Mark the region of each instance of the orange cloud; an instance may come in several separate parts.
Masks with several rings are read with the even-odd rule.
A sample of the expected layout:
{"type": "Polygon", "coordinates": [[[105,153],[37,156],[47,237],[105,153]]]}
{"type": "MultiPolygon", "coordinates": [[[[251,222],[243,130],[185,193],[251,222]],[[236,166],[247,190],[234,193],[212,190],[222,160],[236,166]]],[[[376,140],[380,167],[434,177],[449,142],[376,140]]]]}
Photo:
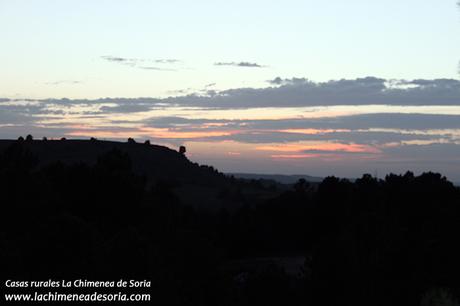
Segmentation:
{"type": "Polygon", "coordinates": [[[355,144],[348,144],[329,142],[321,142],[319,143],[299,143],[277,144],[261,146],[257,147],[256,150],[268,151],[279,152],[299,152],[312,151],[335,152],[362,153],[379,153],[380,151],[373,147],[367,145],[355,144]]]}

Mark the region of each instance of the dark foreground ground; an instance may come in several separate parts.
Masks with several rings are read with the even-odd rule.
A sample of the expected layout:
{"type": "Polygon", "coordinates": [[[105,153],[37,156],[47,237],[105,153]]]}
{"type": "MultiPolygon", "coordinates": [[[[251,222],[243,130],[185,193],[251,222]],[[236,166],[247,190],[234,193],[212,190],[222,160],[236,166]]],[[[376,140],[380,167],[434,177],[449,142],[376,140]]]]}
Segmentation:
{"type": "Polygon", "coordinates": [[[71,280],[75,279],[102,280],[136,279],[151,281],[150,287],[138,290],[151,294],[151,305],[454,305],[460,293],[460,190],[439,174],[431,173],[415,176],[409,172],[403,175],[390,174],[382,181],[367,174],[353,182],[330,176],[314,186],[302,180],[287,190],[254,181],[242,181],[224,176],[213,169],[191,163],[182,154],[166,148],[141,144],[125,144],[95,141],[65,142],[19,141],[2,141],[0,147],[0,266],[3,291],[22,292],[20,288],[5,288],[4,280],[71,280]],[[208,192],[213,193],[211,202],[208,192]]]}

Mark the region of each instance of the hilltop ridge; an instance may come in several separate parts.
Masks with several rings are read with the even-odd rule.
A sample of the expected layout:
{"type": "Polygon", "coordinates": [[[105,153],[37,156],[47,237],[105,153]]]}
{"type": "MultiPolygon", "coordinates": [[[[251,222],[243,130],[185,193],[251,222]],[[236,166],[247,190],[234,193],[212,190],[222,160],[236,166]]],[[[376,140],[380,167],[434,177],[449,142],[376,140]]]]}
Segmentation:
{"type": "Polygon", "coordinates": [[[190,161],[185,154],[167,147],[148,143],[137,143],[133,141],[124,142],[110,141],[92,139],[90,140],[0,140],[0,153],[14,144],[21,144],[38,162],[37,167],[43,167],[58,162],[69,165],[74,164],[85,164],[92,165],[96,163],[99,157],[112,151],[117,150],[128,155],[131,165],[132,171],[136,174],[144,177],[150,186],[159,182],[168,184],[183,204],[206,210],[235,209],[246,203],[254,203],[278,195],[279,191],[270,190],[261,184],[252,184],[226,175],[211,166],[203,165],[190,161]]]}
{"type": "MultiPolygon", "coordinates": [[[[132,167],[134,172],[145,177],[149,180],[155,181],[160,180],[176,180],[182,182],[194,182],[198,183],[206,181],[210,183],[220,182],[225,179],[224,175],[220,174],[213,167],[201,166],[188,160],[186,155],[164,146],[150,144],[95,140],[26,140],[20,142],[37,158],[40,166],[59,161],[67,164],[82,163],[94,164],[99,156],[115,149],[128,154],[132,162],[132,167]]],[[[19,142],[18,140],[0,140],[0,152],[14,143],[19,142]]]]}

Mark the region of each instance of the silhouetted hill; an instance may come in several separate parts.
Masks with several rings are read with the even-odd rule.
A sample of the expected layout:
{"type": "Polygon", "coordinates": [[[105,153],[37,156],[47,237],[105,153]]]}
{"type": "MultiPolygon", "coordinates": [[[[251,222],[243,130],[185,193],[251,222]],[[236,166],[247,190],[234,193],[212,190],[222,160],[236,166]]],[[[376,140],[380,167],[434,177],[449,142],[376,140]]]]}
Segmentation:
{"type": "MultiPolygon", "coordinates": [[[[58,161],[68,164],[83,163],[94,164],[97,160],[98,156],[102,155],[114,149],[117,149],[128,154],[132,162],[133,171],[138,174],[146,176],[148,180],[156,181],[160,180],[201,183],[208,185],[211,184],[221,184],[226,178],[211,167],[203,166],[190,162],[185,155],[164,146],[122,142],[108,141],[92,140],[34,140],[32,141],[23,141],[23,146],[34,154],[37,158],[40,165],[45,165],[58,161]]],[[[17,141],[15,140],[0,140],[0,152],[17,141]]]]}
{"type": "Polygon", "coordinates": [[[0,153],[13,144],[19,143],[35,157],[40,168],[57,162],[61,162],[67,165],[78,164],[94,165],[100,156],[114,150],[118,150],[128,155],[132,164],[132,169],[135,174],[145,177],[149,186],[161,181],[171,186],[176,194],[185,205],[191,205],[196,208],[210,210],[218,210],[222,208],[233,209],[247,203],[254,203],[277,195],[277,191],[269,190],[260,184],[251,184],[233,179],[219,172],[211,166],[202,165],[192,162],[183,154],[164,146],[143,143],[90,140],[25,140],[21,141],[15,140],[0,140],[0,153]]]}

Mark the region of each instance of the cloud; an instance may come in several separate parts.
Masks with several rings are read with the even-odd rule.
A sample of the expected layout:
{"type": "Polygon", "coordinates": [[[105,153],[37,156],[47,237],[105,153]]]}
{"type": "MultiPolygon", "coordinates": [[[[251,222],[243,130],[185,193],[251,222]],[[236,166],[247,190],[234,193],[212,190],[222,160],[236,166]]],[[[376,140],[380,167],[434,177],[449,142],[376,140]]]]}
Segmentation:
{"type": "MultiPolygon", "coordinates": [[[[231,109],[276,108],[318,107],[365,105],[416,106],[450,106],[460,105],[460,81],[452,79],[416,80],[389,80],[372,77],[365,78],[334,80],[323,82],[314,82],[304,78],[294,78],[288,79],[276,78],[268,82],[274,86],[262,88],[239,88],[223,90],[210,90],[211,84],[202,89],[189,88],[177,91],[170,91],[170,94],[177,95],[165,98],[104,98],[92,100],[82,99],[49,99],[39,100],[43,103],[62,105],[90,104],[95,105],[107,103],[111,103],[120,105],[138,103],[155,105],[159,104],[170,107],[193,107],[224,110],[231,109]]],[[[159,69],[159,67],[138,66],[142,69],[159,69]]],[[[169,69],[161,67],[160,69],[169,69]]]]}
{"type": "Polygon", "coordinates": [[[315,141],[323,140],[332,141],[343,141],[364,144],[382,145],[387,143],[416,140],[422,140],[443,139],[447,141],[458,141],[460,137],[460,116],[403,114],[376,114],[372,115],[349,116],[334,118],[325,118],[309,120],[301,119],[259,120],[220,120],[209,121],[196,119],[190,120],[183,118],[165,118],[161,120],[150,120],[147,125],[176,129],[191,129],[202,127],[209,129],[229,129],[241,131],[239,133],[217,138],[219,140],[232,140],[245,143],[285,143],[308,140],[315,141]],[[392,124],[399,121],[399,124],[392,124]]]}
{"type": "Polygon", "coordinates": [[[403,80],[398,82],[372,77],[348,80],[334,80],[326,82],[315,82],[302,78],[284,79],[276,78],[270,82],[279,86],[263,88],[242,88],[230,89],[217,92],[212,98],[194,95],[190,95],[173,99],[167,99],[167,102],[183,105],[203,107],[226,108],[287,107],[329,106],[336,105],[434,105],[460,105],[460,81],[451,79],[421,80],[409,81],[403,80]],[[406,84],[412,84],[407,89],[406,84]]]}
{"type": "Polygon", "coordinates": [[[118,57],[110,56],[102,56],[100,57],[108,61],[117,62],[122,62],[129,61],[130,59],[118,57]]]}
{"type": "Polygon", "coordinates": [[[155,117],[144,120],[141,124],[147,127],[168,129],[185,132],[208,130],[209,131],[226,131],[230,130],[239,132],[221,136],[215,136],[214,140],[225,141],[231,140],[246,143],[286,143],[300,141],[337,141],[337,140],[362,144],[383,145],[387,143],[414,141],[428,141],[434,139],[443,139],[447,141],[455,141],[460,139],[460,116],[452,115],[397,114],[369,114],[365,115],[356,115],[331,118],[303,119],[255,120],[201,119],[191,119],[180,117],[155,117]]]}
{"type": "Polygon", "coordinates": [[[255,63],[247,62],[217,62],[213,65],[218,66],[231,66],[238,67],[257,68],[264,68],[268,66],[266,66],[255,63]]]}
{"type": "Polygon", "coordinates": [[[214,120],[195,118],[197,119],[191,119],[182,117],[170,116],[164,116],[162,117],[155,117],[147,118],[141,122],[142,124],[147,126],[154,127],[161,127],[174,128],[178,126],[199,126],[213,124],[224,125],[233,121],[229,120],[214,120]]]}
{"type": "Polygon", "coordinates": [[[74,80],[59,80],[61,81],[47,82],[43,84],[48,85],[74,85],[83,84],[83,82],[82,81],[74,80]]]}
{"type": "Polygon", "coordinates": [[[6,102],[0,105],[0,125],[17,125],[32,124],[37,121],[37,116],[47,113],[45,106],[39,103],[25,102],[19,103],[6,102]]]}
{"type": "Polygon", "coordinates": [[[318,118],[301,119],[295,118],[280,120],[262,120],[244,121],[244,124],[254,129],[305,129],[347,129],[354,130],[368,128],[375,128],[412,129],[418,129],[422,130],[429,129],[460,129],[460,115],[423,114],[409,113],[410,114],[394,113],[377,113],[375,114],[347,115],[343,116],[318,118]]]}
{"type": "Polygon", "coordinates": [[[156,59],[158,60],[153,60],[154,62],[164,64],[172,64],[181,62],[181,60],[175,59],[156,59]]]}
{"type": "Polygon", "coordinates": [[[137,68],[146,70],[165,71],[176,71],[176,69],[154,66],[148,65],[151,63],[163,65],[169,65],[176,64],[182,61],[178,59],[153,59],[131,58],[127,58],[111,56],[101,56],[101,58],[107,61],[112,62],[137,68]]]}
{"type": "Polygon", "coordinates": [[[164,68],[152,66],[140,66],[137,68],[148,70],[165,71],[177,71],[176,69],[164,68]]]}
{"type": "Polygon", "coordinates": [[[84,105],[103,106],[109,104],[114,107],[116,106],[131,105],[150,105],[152,108],[162,103],[162,99],[152,98],[113,98],[87,99],[71,99],[63,98],[61,99],[50,99],[34,100],[30,100],[46,105],[55,105],[59,107],[64,106],[79,106],[84,105]]]}
{"type": "Polygon", "coordinates": [[[268,83],[272,85],[294,85],[305,84],[309,82],[308,79],[304,78],[297,78],[287,79],[283,79],[279,77],[274,78],[276,79],[271,80],[267,80],[267,84],[268,83]]]}
{"type": "Polygon", "coordinates": [[[273,144],[255,147],[257,151],[258,150],[274,152],[297,153],[313,153],[332,152],[355,153],[380,153],[380,151],[374,147],[360,144],[350,143],[330,142],[326,142],[300,142],[285,144],[273,144]]]}
{"type": "Polygon", "coordinates": [[[203,96],[210,97],[214,96],[219,93],[218,92],[217,90],[211,88],[217,84],[215,83],[210,83],[203,86],[205,87],[202,88],[195,88],[189,87],[184,89],[180,89],[170,90],[166,92],[174,97],[170,97],[173,98],[179,96],[184,96],[189,95],[198,96],[205,97],[203,96]]]}
{"type": "MultiPolygon", "coordinates": [[[[447,164],[460,164],[460,102],[452,106],[441,105],[456,93],[458,80],[421,80],[392,82],[375,78],[366,78],[358,80],[345,80],[317,83],[302,78],[284,79],[272,87],[258,89],[252,88],[221,91],[212,96],[189,95],[181,97],[159,98],[103,98],[94,100],[78,99],[50,99],[36,100],[0,99],[0,138],[14,138],[31,133],[37,138],[44,136],[51,137],[125,139],[131,137],[150,140],[155,143],[180,145],[185,143],[195,157],[206,154],[219,166],[218,159],[238,158],[227,152],[240,152],[249,167],[260,162],[267,162],[267,167],[276,167],[276,162],[296,161],[297,165],[304,165],[310,161],[309,167],[320,167],[319,161],[335,162],[360,172],[367,170],[362,166],[385,169],[401,169],[401,165],[416,170],[426,166],[427,170],[437,170],[460,177],[460,165],[455,169],[447,164]],[[365,104],[355,105],[330,106],[331,101],[337,101],[344,96],[373,96],[375,92],[394,98],[395,106],[377,107],[365,104]],[[283,103],[294,104],[290,91],[314,92],[320,90],[323,105],[311,107],[302,103],[301,107],[285,108],[283,103]],[[422,94],[438,98],[431,100],[429,107],[409,104],[417,97],[422,99],[422,94]],[[262,101],[270,93],[287,98],[280,103],[274,101],[262,101]],[[409,105],[401,106],[395,101],[402,101],[409,105]],[[250,108],[255,105],[266,109],[250,108]],[[201,152],[196,147],[204,148],[201,152]]],[[[309,171],[314,168],[304,168],[309,171]]]]}
{"type": "Polygon", "coordinates": [[[142,103],[134,103],[130,104],[117,104],[109,106],[103,106],[100,108],[100,112],[105,113],[130,113],[145,112],[150,110],[155,107],[154,106],[154,105],[142,103]]]}

